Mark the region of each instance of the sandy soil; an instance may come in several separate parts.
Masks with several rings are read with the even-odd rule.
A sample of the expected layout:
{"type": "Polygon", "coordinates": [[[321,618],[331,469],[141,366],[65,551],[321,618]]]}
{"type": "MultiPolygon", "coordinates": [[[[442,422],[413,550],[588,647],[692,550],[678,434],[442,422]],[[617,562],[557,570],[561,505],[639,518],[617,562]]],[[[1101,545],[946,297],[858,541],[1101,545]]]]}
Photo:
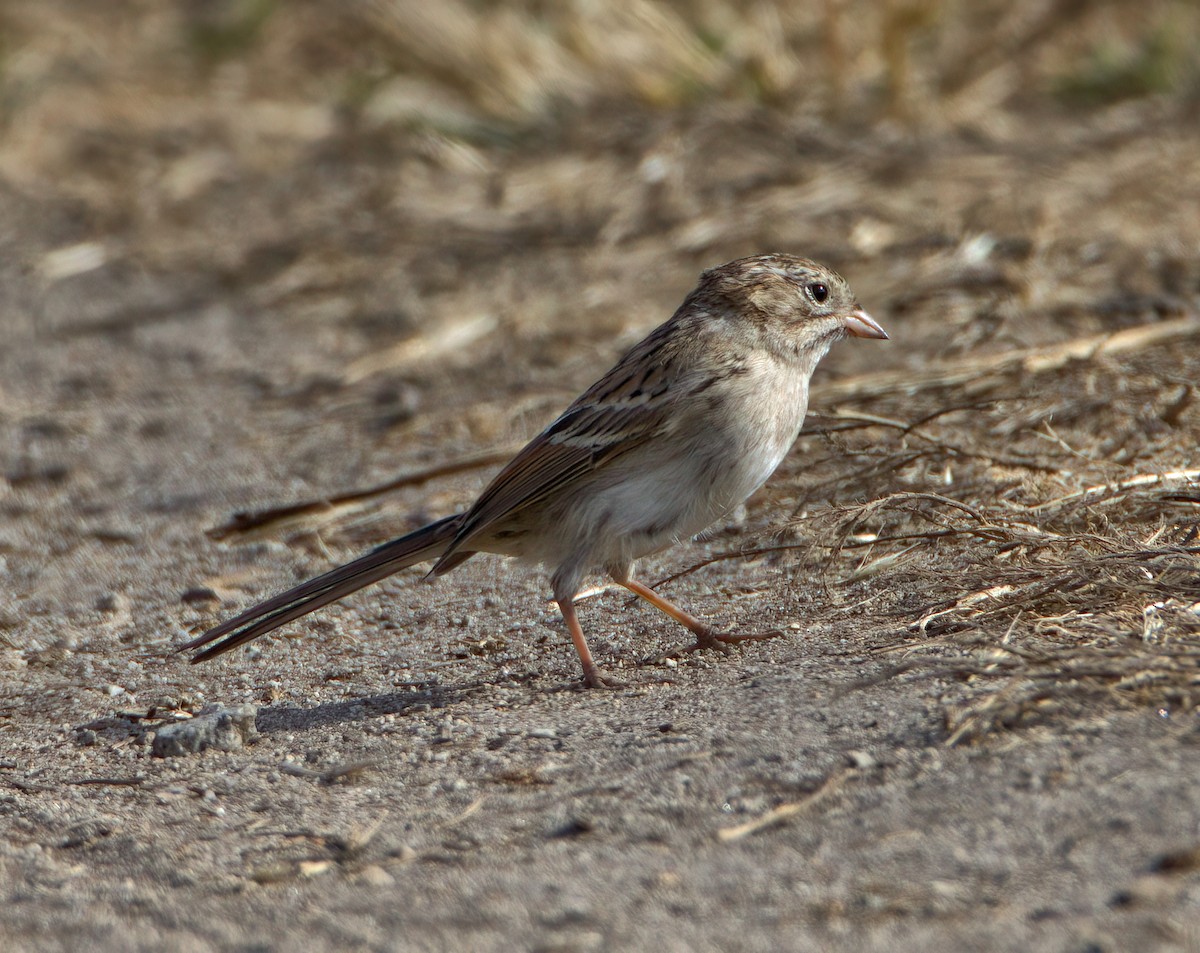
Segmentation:
{"type": "Polygon", "coordinates": [[[854,131],[751,107],[599,112],[501,147],[371,128],[298,105],[270,112],[247,91],[207,100],[177,125],[161,114],[73,120],[48,138],[15,123],[0,162],[0,750],[0,944],[6,950],[1054,950],[1200,950],[1200,577],[1196,564],[1200,263],[1200,137],[1194,103],[1138,100],[1084,116],[1032,106],[1021,123],[913,134],[885,125],[854,131]],[[676,599],[721,627],[787,633],[729,654],[644,662],[686,640],[667,620],[611,591],[581,604],[597,658],[630,683],[623,691],[586,692],[541,575],[482,557],[432,585],[415,569],[209,666],[192,667],[169,650],[233,610],[467,502],[497,464],[473,459],[518,445],[677,304],[703,266],[766,249],[809,254],[839,267],[894,339],[843,344],[820,370],[809,433],[739,520],[647,563],[642,572],[676,599]],[[155,730],[214,705],[257,705],[257,736],[237,750],[154,758],[155,730]],[[235,514],[331,498],[410,474],[398,488],[221,534],[235,514]]]}

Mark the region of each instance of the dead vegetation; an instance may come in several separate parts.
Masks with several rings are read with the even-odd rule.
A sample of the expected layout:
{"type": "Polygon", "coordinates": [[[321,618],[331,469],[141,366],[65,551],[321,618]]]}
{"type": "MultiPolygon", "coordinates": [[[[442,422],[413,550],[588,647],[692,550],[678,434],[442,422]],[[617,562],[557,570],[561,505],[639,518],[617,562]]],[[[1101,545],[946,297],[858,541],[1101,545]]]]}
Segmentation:
{"type": "MultiPolygon", "coordinates": [[[[719,561],[763,558],[795,564],[798,575],[821,579],[838,611],[890,620],[910,635],[877,646],[878,655],[904,657],[886,678],[951,678],[969,690],[945,703],[947,743],[956,744],[1036,721],[1093,710],[1085,704],[1156,706],[1166,715],[1188,713],[1200,702],[1200,470],[1193,467],[1200,426],[1190,409],[1200,369],[1192,343],[1200,336],[1200,319],[1190,316],[1043,348],[906,372],[861,375],[817,388],[815,410],[800,447],[760,510],[764,532],[660,580],[669,585],[719,561]],[[791,520],[779,530],[777,509],[791,507],[791,520]]],[[[227,540],[245,534],[307,532],[371,506],[397,489],[498,463],[494,454],[447,464],[332,499],[241,515],[209,534],[227,540]]]]}
{"type": "Polygon", "coordinates": [[[362,0],[344,5],[314,0],[9,0],[0,4],[0,933],[4,949],[245,947],[511,949],[516,936],[547,949],[641,948],[666,937],[682,949],[907,949],[1147,949],[1195,937],[1196,729],[1200,675],[1200,6],[1187,0],[606,0],[362,0]],[[541,583],[479,559],[437,591],[401,578],[248,655],[193,669],[167,651],[230,609],[463,504],[498,463],[679,302],[703,266],[770,249],[804,253],[837,267],[893,337],[884,347],[835,349],[816,376],[809,422],[794,453],[741,520],[646,570],[705,618],[789,630],[734,657],[633,667],[665,629],[615,601],[585,606],[598,651],[626,664],[627,694],[577,693],[541,583]],[[219,701],[257,709],[252,747],[155,760],[148,734],[219,701]]]}
{"type": "MultiPolygon", "coordinates": [[[[911,634],[875,651],[904,658],[887,678],[952,677],[977,690],[946,703],[947,741],[953,744],[1060,714],[1088,710],[1084,702],[1158,707],[1165,716],[1190,713],[1200,702],[1200,474],[1194,466],[1200,431],[1189,407],[1200,366],[1190,348],[1174,353],[1137,328],[1147,349],[1090,347],[1090,355],[1063,364],[1039,359],[1010,363],[1020,374],[968,374],[947,383],[939,370],[925,373],[939,386],[884,389],[867,376],[861,395],[848,380],[836,388],[839,410],[821,415],[780,495],[795,494],[793,518],[776,545],[752,548],[747,554],[794,560],[852,604],[842,611],[888,616],[911,634]],[[897,483],[905,488],[857,505],[841,501],[871,498],[872,488],[897,483]],[[1053,378],[1038,377],[1031,364],[1054,368],[1053,378]],[[849,410],[867,403],[871,414],[849,410]]],[[[1200,333],[1200,322],[1190,317],[1176,327],[1190,340],[1200,333]]]]}
{"type": "MultiPolygon", "coordinates": [[[[572,381],[657,319],[673,299],[657,276],[671,273],[686,287],[697,266],[763,248],[801,249],[842,267],[895,334],[884,368],[842,364],[851,373],[818,383],[808,434],[770,494],[770,512],[793,516],[778,540],[748,540],[735,551],[789,561],[912,634],[878,651],[905,655],[897,677],[950,674],[981,690],[947,702],[948,737],[961,741],[1088,699],[1190,707],[1196,705],[1197,361],[1200,229],[1196,217],[1199,14],[1192,4],[943,2],[496,4],[376,2],[346,7],[233,0],[209,6],[146,4],[142,31],[103,30],[66,2],[8,7],[0,173],[53,211],[54,229],[27,229],[7,294],[34,304],[9,316],[13,333],[120,334],[213,298],[341,334],[343,355],[308,383],[339,391],[332,413],[394,441],[467,436],[482,451],[413,469],[375,486],[238,516],[209,534],[215,540],[293,535],[373,517],[380,496],[495,467],[528,427],[571,396],[562,374],[498,376],[499,399],[422,407],[404,395],[426,366],[462,367],[464,352],[495,367],[561,364],[572,381]],[[1089,123],[1064,122],[1083,103],[1089,123]]],[[[10,486],[35,488],[52,473],[24,459],[5,469],[10,486]]],[[[272,399],[289,401],[307,385],[283,367],[272,399]]]]}

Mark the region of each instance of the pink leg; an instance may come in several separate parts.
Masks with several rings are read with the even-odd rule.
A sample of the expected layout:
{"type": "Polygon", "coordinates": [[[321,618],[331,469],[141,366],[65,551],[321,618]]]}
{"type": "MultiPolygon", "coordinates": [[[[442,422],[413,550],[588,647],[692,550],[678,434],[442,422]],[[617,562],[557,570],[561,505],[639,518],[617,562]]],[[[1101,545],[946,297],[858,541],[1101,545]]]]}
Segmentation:
{"type": "Polygon", "coordinates": [[[573,601],[568,599],[556,600],[583,667],[585,688],[604,688],[623,687],[624,683],[603,672],[594,662],[576,613],[573,601]]]}
{"type": "Polygon", "coordinates": [[[729,645],[747,641],[754,641],[778,637],[784,633],[777,631],[762,633],[730,634],[717,633],[704,623],[656,592],[651,588],[632,579],[616,579],[618,583],[680,623],[696,636],[696,643],[682,651],[694,651],[702,649],[723,649],[729,645]]]}

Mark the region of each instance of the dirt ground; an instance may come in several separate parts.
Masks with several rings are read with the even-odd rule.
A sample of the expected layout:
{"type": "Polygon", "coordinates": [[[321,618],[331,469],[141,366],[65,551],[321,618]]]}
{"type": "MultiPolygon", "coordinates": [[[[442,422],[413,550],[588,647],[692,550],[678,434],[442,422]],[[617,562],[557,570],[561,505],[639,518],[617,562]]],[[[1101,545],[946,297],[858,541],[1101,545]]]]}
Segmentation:
{"type": "Polygon", "coordinates": [[[967,4],[831,4],[811,23],[784,4],[612,4],[605,23],[559,23],[539,4],[445,5],[440,23],[400,0],[357,18],[318,3],[122,3],[120,15],[67,1],[0,5],[0,592],[0,946],[5,950],[735,950],[1108,951],[1200,950],[1200,213],[1200,64],[1169,52],[1196,49],[1200,30],[1191,4],[1013,4],[982,49],[967,4]],[[418,567],[209,665],[192,667],[171,649],[239,608],[468,502],[498,464],[680,301],[704,266],[777,249],[838,267],[893,339],[841,344],[818,371],[807,430],[777,475],[733,522],[647,562],[640,576],[723,629],[785,632],[729,654],[650,660],[687,640],[668,620],[612,591],[580,604],[594,652],[629,688],[586,692],[542,575],[486,556],[429,585],[418,567]],[[257,731],[238,748],[156,758],[155,734],[212,706],[249,705],[257,731]],[[683,42],[692,13],[730,41],[683,42]]]}

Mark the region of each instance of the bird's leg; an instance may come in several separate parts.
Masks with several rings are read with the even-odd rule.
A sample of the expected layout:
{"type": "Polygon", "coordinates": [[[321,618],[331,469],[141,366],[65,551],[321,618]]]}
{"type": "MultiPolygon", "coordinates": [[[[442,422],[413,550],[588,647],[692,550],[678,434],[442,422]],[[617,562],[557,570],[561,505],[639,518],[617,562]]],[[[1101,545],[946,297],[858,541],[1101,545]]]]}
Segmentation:
{"type": "Polygon", "coordinates": [[[690,652],[705,649],[718,649],[726,652],[731,645],[748,641],[754,641],[778,637],[784,633],[777,630],[761,633],[728,634],[715,632],[712,628],[673,603],[648,586],[629,578],[623,579],[614,577],[618,583],[680,623],[696,636],[696,642],[691,646],[686,647],[681,651],[690,652]]]}
{"type": "Polygon", "coordinates": [[[603,672],[594,662],[576,613],[573,598],[562,598],[556,600],[573,643],[582,664],[584,675],[584,686],[590,688],[616,688],[623,687],[624,683],[603,672]]]}
{"type": "Polygon", "coordinates": [[[681,624],[696,636],[696,644],[685,651],[692,651],[700,649],[722,648],[723,638],[710,627],[647,586],[632,579],[618,579],[617,582],[681,624]]]}

